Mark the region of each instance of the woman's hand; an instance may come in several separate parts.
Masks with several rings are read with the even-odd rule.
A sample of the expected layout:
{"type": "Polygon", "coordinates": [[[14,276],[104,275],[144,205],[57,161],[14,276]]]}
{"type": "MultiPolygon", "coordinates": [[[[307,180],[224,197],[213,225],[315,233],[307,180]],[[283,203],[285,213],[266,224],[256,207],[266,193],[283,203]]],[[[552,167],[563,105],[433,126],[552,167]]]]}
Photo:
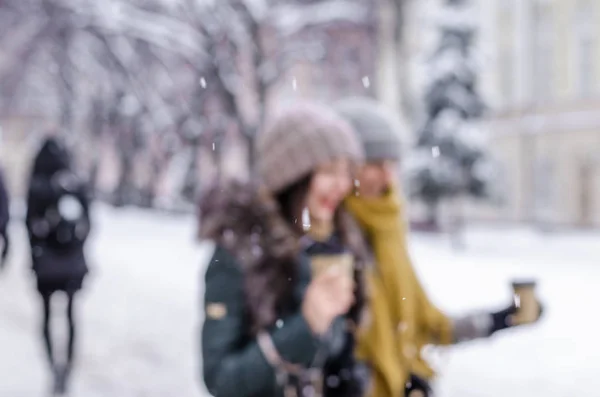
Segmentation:
{"type": "Polygon", "coordinates": [[[354,283],[342,269],[338,267],[332,267],[327,271],[312,280],[307,289],[302,306],[302,313],[312,331],[318,335],[323,335],[328,329],[335,318],[348,312],[354,301],[354,283]]]}

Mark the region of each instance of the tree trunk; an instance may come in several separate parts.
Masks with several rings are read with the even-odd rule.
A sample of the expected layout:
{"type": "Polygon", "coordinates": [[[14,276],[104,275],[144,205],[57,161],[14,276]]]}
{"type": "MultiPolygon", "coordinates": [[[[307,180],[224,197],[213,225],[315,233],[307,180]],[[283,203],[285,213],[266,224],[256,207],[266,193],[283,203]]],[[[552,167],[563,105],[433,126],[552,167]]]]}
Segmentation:
{"type": "Polygon", "coordinates": [[[465,228],[465,217],[464,198],[459,196],[456,199],[454,211],[454,218],[451,225],[450,230],[450,236],[451,244],[454,249],[458,251],[462,251],[466,249],[466,243],[464,234],[465,228]]]}
{"type": "Polygon", "coordinates": [[[426,203],[427,209],[427,215],[425,228],[429,231],[436,232],[440,232],[439,215],[439,200],[431,201],[426,203]]]}
{"type": "Polygon", "coordinates": [[[91,194],[93,198],[95,198],[97,194],[97,188],[98,190],[97,183],[98,176],[99,170],[99,161],[96,157],[92,163],[89,174],[88,179],[88,183],[90,191],[90,195],[91,194]]]}
{"type": "Polygon", "coordinates": [[[199,146],[199,142],[197,141],[192,142],[191,153],[191,157],[184,178],[184,183],[181,190],[181,193],[184,199],[191,203],[194,203],[196,199],[199,192],[199,181],[197,167],[199,158],[198,151],[199,146]]]}
{"type": "Polygon", "coordinates": [[[57,41],[54,54],[54,60],[58,70],[59,78],[56,79],[61,104],[60,123],[61,127],[73,137],[74,99],[74,83],[72,66],[69,57],[69,53],[72,34],[69,27],[64,27],[59,30],[57,37],[57,41]]]}
{"type": "Polygon", "coordinates": [[[120,207],[129,204],[133,204],[132,195],[132,185],[131,183],[133,167],[133,163],[131,159],[131,154],[121,151],[120,156],[121,170],[117,187],[116,186],[113,202],[115,206],[120,207]]]}
{"type": "Polygon", "coordinates": [[[248,152],[248,159],[249,175],[251,179],[255,178],[257,174],[256,163],[257,160],[256,155],[256,149],[255,144],[257,127],[252,127],[246,126],[243,135],[246,141],[247,148],[248,152]]]}

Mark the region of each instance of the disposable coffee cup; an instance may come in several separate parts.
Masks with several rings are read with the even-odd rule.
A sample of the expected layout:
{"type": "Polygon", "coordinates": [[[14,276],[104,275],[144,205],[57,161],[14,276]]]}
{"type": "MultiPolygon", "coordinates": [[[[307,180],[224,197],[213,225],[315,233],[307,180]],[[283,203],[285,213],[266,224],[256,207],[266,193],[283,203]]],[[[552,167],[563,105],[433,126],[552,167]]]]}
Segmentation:
{"type": "Polygon", "coordinates": [[[520,281],[513,281],[512,286],[514,293],[515,306],[517,307],[517,311],[513,316],[513,322],[515,325],[522,324],[530,324],[538,320],[540,309],[539,301],[536,296],[536,282],[532,280],[523,281],[519,280],[520,281]]]}
{"type": "Polygon", "coordinates": [[[349,253],[345,253],[341,254],[323,254],[312,256],[311,259],[312,275],[314,279],[332,268],[337,267],[342,274],[347,275],[350,279],[354,279],[354,257],[349,253]]]}

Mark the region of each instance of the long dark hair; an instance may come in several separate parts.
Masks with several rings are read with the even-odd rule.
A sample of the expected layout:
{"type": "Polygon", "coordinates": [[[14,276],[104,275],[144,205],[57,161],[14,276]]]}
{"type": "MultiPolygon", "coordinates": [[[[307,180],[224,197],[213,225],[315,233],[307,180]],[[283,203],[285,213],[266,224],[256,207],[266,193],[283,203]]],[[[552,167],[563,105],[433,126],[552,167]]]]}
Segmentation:
{"type": "Polygon", "coordinates": [[[299,235],[303,233],[302,224],[302,214],[312,179],[312,175],[309,174],[274,197],[277,202],[282,216],[294,232],[299,235]]]}
{"type": "Polygon", "coordinates": [[[249,321],[251,322],[251,332],[255,333],[274,324],[280,307],[289,298],[296,275],[296,263],[299,250],[299,238],[282,216],[279,206],[274,198],[255,184],[235,181],[226,184],[214,186],[201,200],[199,210],[200,219],[199,238],[214,240],[217,244],[231,253],[240,266],[244,276],[244,289],[249,321]]]}
{"type": "MultiPolygon", "coordinates": [[[[338,235],[343,246],[353,254],[355,261],[356,303],[349,314],[356,324],[360,321],[359,317],[364,304],[365,297],[364,270],[368,260],[367,248],[362,235],[358,226],[348,212],[340,205],[336,210],[334,217],[334,231],[338,235]]],[[[302,214],[306,204],[306,199],[308,195],[312,179],[314,174],[309,174],[296,183],[277,195],[276,197],[282,216],[295,233],[299,236],[303,233],[302,214]]],[[[284,299],[285,295],[279,298],[284,299]]]]}

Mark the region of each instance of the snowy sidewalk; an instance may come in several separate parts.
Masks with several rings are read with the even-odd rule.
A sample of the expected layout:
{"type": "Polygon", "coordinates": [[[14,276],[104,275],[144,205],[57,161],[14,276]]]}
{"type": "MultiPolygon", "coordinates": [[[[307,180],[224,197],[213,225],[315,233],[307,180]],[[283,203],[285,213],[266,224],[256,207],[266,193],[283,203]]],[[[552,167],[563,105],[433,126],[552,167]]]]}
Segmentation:
{"type": "Polygon", "coordinates": [[[434,301],[449,313],[460,313],[477,308],[500,308],[507,303],[511,293],[510,282],[513,277],[535,277],[539,282],[538,292],[545,305],[545,314],[539,325],[506,331],[490,339],[441,350],[436,356],[442,376],[438,383],[439,397],[530,397],[597,396],[600,389],[600,342],[597,336],[600,323],[596,306],[600,299],[600,234],[539,235],[527,230],[494,230],[476,229],[467,234],[468,248],[464,253],[456,253],[447,248],[449,243],[423,236],[413,237],[413,256],[423,280],[434,301]]]}
{"type": "MultiPolygon", "coordinates": [[[[95,214],[96,228],[88,251],[92,270],[78,307],[80,316],[78,369],[73,375],[72,396],[85,397],[107,396],[116,397],[194,397],[207,395],[200,390],[198,359],[199,300],[203,265],[206,261],[200,248],[194,243],[195,221],[192,217],[170,217],[133,210],[117,210],[101,207],[95,214]]],[[[27,263],[24,231],[18,228],[21,237],[15,244],[8,273],[0,276],[0,397],[29,397],[46,396],[50,383],[43,360],[37,313],[40,311],[27,263]]],[[[55,324],[59,330],[66,328],[61,317],[55,324]]],[[[54,306],[61,306],[62,301],[55,298],[54,306]]],[[[61,342],[60,335],[57,331],[55,337],[61,342]]]]}
{"type": "MultiPolygon", "coordinates": [[[[574,235],[544,238],[526,231],[493,231],[481,229],[468,234],[469,248],[465,253],[454,253],[438,238],[419,236],[413,237],[413,256],[428,291],[439,306],[452,313],[461,313],[468,309],[501,307],[510,301],[510,279],[517,275],[538,277],[540,284],[539,293],[548,307],[544,321],[536,327],[506,332],[492,339],[431,352],[442,375],[438,385],[439,397],[562,397],[566,396],[595,397],[600,389],[600,343],[596,335],[599,324],[595,304],[600,301],[600,235],[574,235]]],[[[97,226],[89,248],[92,273],[79,303],[80,315],[78,370],[74,374],[72,397],[202,397],[198,358],[198,332],[202,274],[207,252],[194,243],[195,221],[192,217],[172,217],[135,210],[115,210],[100,206],[94,214],[97,226]]],[[[39,307],[28,267],[24,231],[17,226],[13,254],[9,270],[0,277],[0,397],[43,397],[48,395],[49,380],[44,367],[37,314],[39,307]]],[[[56,325],[64,329],[62,317],[56,325]]]]}

